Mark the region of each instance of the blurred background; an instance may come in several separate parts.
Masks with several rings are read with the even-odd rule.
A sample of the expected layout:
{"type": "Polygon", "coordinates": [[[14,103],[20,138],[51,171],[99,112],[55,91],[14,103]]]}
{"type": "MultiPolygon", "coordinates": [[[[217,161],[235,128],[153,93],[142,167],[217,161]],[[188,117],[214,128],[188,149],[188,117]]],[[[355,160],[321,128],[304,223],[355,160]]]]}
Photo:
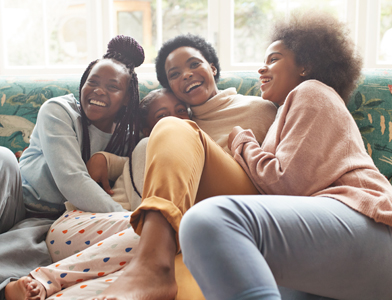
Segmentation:
{"type": "Polygon", "coordinates": [[[179,34],[190,33],[201,35],[210,41],[218,51],[222,70],[256,70],[263,60],[265,50],[267,46],[264,39],[269,25],[276,19],[287,18],[292,10],[309,8],[326,10],[348,24],[354,39],[365,60],[365,67],[372,68],[392,67],[392,0],[196,0],[23,0],[0,0],[0,75],[68,74],[75,73],[80,74],[89,62],[99,57],[105,52],[107,43],[111,37],[120,34],[133,36],[144,48],[146,53],[146,62],[138,68],[138,72],[153,72],[156,54],[163,42],[179,34]]]}

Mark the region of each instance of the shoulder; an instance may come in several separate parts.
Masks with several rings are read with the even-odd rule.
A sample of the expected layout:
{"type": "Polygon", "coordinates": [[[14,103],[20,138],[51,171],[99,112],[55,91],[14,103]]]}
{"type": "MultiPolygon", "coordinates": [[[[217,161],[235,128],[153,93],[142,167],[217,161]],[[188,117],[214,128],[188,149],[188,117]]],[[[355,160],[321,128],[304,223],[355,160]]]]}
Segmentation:
{"type": "Polygon", "coordinates": [[[327,85],[317,80],[306,80],[300,84],[293,90],[289,94],[287,97],[286,102],[289,105],[312,106],[317,106],[326,107],[331,106],[335,107],[337,106],[346,107],[344,101],[334,89],[327,85]]]}
{"type": "Polygon", "coordinates": [[[41,107],[39,111],[39,115],[56,115],[65,113],[69,115],[72,115],[76,117],[80,115],[80,111],[78,106],[78,102],[74,96],[73,94],[68,94],[66,95],[53,98],[52,98],[46,101],[41,107]]]}

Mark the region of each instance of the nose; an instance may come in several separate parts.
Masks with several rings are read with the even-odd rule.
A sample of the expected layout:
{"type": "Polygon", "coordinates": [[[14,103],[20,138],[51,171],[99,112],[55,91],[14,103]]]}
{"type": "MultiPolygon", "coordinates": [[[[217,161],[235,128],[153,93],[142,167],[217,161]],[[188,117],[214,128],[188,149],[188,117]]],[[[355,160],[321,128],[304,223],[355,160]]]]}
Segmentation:
{"type": "Polygon", "coordinates": [[[184,72],[183,79],[186,80],[192,77],[193,76],[193,72],[192,74],[191,70],[188,70],[184,72]]]}
{"type": "Polygon", "coordinates": [[[261,76],[267,69],[267,68],[266,64],[264,64],[259,68],[258,72],[261,76]]]}
{"type": "Polygon", "coordinates": [[[105,94],[104,90],[100,87],[96,87],[94,90],[94,94],[95,93],[98,95],[104,95],[105,94]]]}

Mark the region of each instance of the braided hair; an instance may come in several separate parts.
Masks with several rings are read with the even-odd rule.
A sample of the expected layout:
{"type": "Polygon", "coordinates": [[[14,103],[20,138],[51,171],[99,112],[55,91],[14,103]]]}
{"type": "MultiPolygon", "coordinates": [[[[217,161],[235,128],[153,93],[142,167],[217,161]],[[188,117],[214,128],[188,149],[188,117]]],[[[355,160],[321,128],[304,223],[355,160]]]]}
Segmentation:
{"type": "MultiPolygon", "coordinates": [[[[105,149],[106,152],[113,153],[122,156],[129,156],[131,179],[133,186],[132,163],[131,154],[139,139],[140,122],[137,114],[139,103],[139,99],[138,78],[133,68],[140,66],[144,61],[144,50],[136,40],[128,36],[119,35],[110,40],[107,51],[104,55],[102,59],[111,59],[123,64],[130,74],[130,79],[128,85],[128,93],[129,99],[127,105],[121,108],[118,112],[116,118],[117,123],[111,139],[105,149]]],[[[82,154],[83,160],[86,164],[91,155],[90,140],[88,127],[91,123],[84,111],[82,105],[80,105],[82,124],[83,139],[82,154]]],[[[92,69],[100,59],[97,59],[88,65],[81,78],[79,89],[79,95],[81,98],[81,91],[92,69]]]]}

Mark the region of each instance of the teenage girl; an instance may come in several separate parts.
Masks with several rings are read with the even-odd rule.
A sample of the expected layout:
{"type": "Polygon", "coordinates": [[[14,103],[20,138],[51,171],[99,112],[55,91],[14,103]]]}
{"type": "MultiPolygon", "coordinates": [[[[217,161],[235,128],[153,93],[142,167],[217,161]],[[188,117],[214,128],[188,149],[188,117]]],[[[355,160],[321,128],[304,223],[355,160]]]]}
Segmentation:
{"type": "MultiPolygon", "coordinates": [[[[1,170],[0,191],[0,232],[6,231],[16,223],[24,218],[27,210],[27,216],[42,216],[55,218],[65,209],[64,202],[68,201],[83,210],[94,212],[120,212],[125,210],[117,203],[88,175],[86,163],[94,152],[105,150],[120,155],[128,155],[136,143],[139,136],[129,133],[128,128],[138,127],[135,115],[139,102],[138,81],[134,69],[144,61],[144,53],[142,48],[133,38],[118,35],[109,42],[107,53],[100,59],[91,62],[82,76],[80,86],[80,103],[71,94],[55,98],[45,102],[38,113],[37,122],[32,134],[29,147],[25,150],[18,165],[15,160],[7,161],[11,156],[8,149],[0,148],[0,163],[1,170]]],[[[10,270],[3,267],[0,271],[3,282],[1,288],[9,282],[8,276],[25,273],[25,267],[34,268],[38,262],[42,263],[47,261],[47,253],[43,251],[32,255],[34,259],[24,254],[22,249],[0,242],[2,253],[6,250],[14,254],[10,256],[16,261],[6,261],[14,265],[10,270]],[[16,272],[15,266],[20,266],[16,272]]],[[[18,230],[12,230],[7,236],[15,234],[15,242],[19,239],[18,230]]],[[[28,228],[23,228],[23,232],[34,227],[30,222],[28,228]]],[[[30,219],[39,223],[41,219],[30,219]]],[[[41,233],[37,239],[42,238],[41,233]]]]}
{"type": "MultiPolygon", "coordinates": [[[[131,229],[119,232],[104,240],[96,232],[101,228],[106,230],[105,226],[99,227],[101,222],[112,221],[116,218],[112,213],[102,214],[89,213],[80,211],[76,208],[55,222],[55,232],[59,232],[58,240],[53,232],[48,235],[47,241],[48,247],[55,263],[46,267],[41,267],[30,273],[32,277],[24,277],[17,282],[8,285],[6,289],[7,300],[26,299],[35,299],[51,297],[55,299],[61,294],[61,298],[73,297],[77,295],[79,299],[91,297],[118,277],[118,272],[132,259],[134,250],[130,248],[137,247],[138,238],[131,229]],[[87,250],[80,252],[75,250],[78,243],[83,249],[92,246],[87,250]],[[88,228],[89,220],[93,220],[94,227],[88,228]],[[58,243],[59,239],[70,242],[68,243],[58,243]],[[77,231],[76,235],[67,233],[71,231],[77,231]],[[60,261],[59,257],[68,257],[60,261]],[[72,255],[75,251],[79,254],[72,255]]],[[[135,209],[141,199],[137,197],[137,191],[133,190],[129,170],[128,157],[120,157],[113,154],[101,151],[92,156],[97,158],[88,170],[93,179],[109,186],[108,193],[126,209],[131,208],[135,209]],[[103,166],[107,168],[108,178],[95,179],[91,172],[99,174],[103,173],[98,171],[103,166]],[[110,189],[109,178],[115,181],[114,187],[110,189]]],[[[141,101],[139,110],[142,132],[147,137],[157,122],[165,117],[170,116],[189,120],[189,113],[185,104],[174,96],[172,92],[163,88],[151,92],[141,101]]],[[[176,261],[176,270],[180,288],[176,298],[185,300],[204,299],[197,285],[182,261],[182,256],[177,256],[176,261]]],[[[148,137],[140,141],[132,153],[135,186],[141,190],[143,186],[145,154],[148,137]],[[136,162],[142,165],[138,169],[136,162]]],[[[65,205],[70,208],[69,202],[65,205]]],[[[128,217],[127,213],[122,217],[128,217]]]]}
{"type": "Polygon", "coordinates": [[[229,144],[235,157],[263,195],[251,196],[222,196],[206,200],[188,211],[181,224],[180,237],[185,262],[195,277],[207,299],[281,299],[277,285],[335,299],[361,300],[370,299],[386,300],[392,298],[392,256],[392,186],[376,167],[366,151],[360,132],[346,105],[360,75],[361,63],[345,25],[331,17],[312,13],[292,17],[289,22],[278,23],[273,32],[264,62],[259,69],[262,95],[279,105],[278,117],[271,127],[263,144],[259,145],[251,131],[236,127],[230,135],[229,144]]]}

